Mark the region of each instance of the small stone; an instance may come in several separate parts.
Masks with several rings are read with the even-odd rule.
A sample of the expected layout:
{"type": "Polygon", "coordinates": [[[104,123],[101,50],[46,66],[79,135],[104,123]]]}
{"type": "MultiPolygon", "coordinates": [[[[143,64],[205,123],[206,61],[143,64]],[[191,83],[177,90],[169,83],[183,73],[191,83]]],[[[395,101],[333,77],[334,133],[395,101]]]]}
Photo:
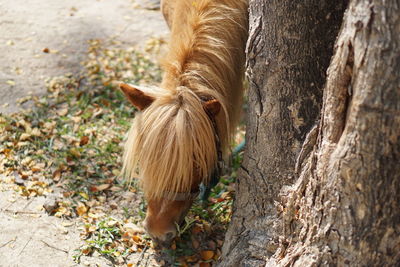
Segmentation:
{"type": "Polygon", "coordinates": [[[50,196],[43,205],[43,207],[46,211],[49,214],[53,214],[58,207],[58,201],[56,197],[54,196],[50,196]]]}

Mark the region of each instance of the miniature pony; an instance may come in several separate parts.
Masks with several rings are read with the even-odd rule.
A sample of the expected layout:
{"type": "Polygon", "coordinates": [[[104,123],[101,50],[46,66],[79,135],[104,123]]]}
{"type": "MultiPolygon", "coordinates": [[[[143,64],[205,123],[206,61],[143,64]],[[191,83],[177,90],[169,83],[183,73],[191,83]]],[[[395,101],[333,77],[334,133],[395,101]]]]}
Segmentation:
{"type": "Polygon", "coordinates": [[[199,191],[200,183],[207,184],[219,160],[218,154],[225,152],[237,123],[241,107],[243,92],[243,78],[245,58],[245,45],[247,38],[248,27],[247,0],[165,0],[161,3],[163,14],[172,33],[168,51],[163,64],[164,75],[160,87],[145,88],[121,83],[120,88],[131,103],[140,111],[135,118],[127,139],[125,147],[123,172],[130,177],[139,176],[148,205],[144,227],[155,242],[167,246],[177,234],[176,225],[182,221],[199,191]]]}

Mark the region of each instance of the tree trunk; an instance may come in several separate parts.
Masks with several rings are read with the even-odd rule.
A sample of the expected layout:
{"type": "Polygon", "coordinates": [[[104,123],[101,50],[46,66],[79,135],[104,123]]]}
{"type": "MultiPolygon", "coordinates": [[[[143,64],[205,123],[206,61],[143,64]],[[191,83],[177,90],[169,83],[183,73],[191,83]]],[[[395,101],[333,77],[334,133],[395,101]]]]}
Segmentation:
{"type": "MultiPolygon", "coordinates": [[[[290,68],[295,68],[307,61],[314,70],[299,68],[299,78],[321,89],[324,79],[323,74],[315,75],[326,66],[330,46],[328,40],[324,49],[318,46],[319,53],[310,54],[303,51],[294,60],[288,45],[279,41],[272,28],[284,35],[288,30],[287,21],[299,23],[299,18],[291,15],[297,10],[281,9],[286,3],[269,3],[251,2],[251,29],[249,47],[249,68],[251,82],[250,101],[259,104],[250,110],[248,125],[247,146],[243,168],[238,181],[236,207],[224,248],[222,266],[237,266],[263,264],[270,266],[400,266],[400,44],[400,4],[398,0],[352,0],[349,6],[337,43],[326,81],[320,122],[304,137],[315,119],[317,111],[304,114],[301,110],[315,106],[305,100],[318,95],[312,87],[308,87],[292,78],[290,68]],[[290,53],[282,58],[277,54],[270,54],[275,46],[282,53],[290,53]],[[254,33],[257,18],[264,22],[258,33],[254,33]],[[267,25],[264,20],[270,20],[276,25],[267,25]],[[283,21],[277,15],[286,12],[283,21]],[[303,130],[297,126],[299,122],[304,125],[303,130]],[[261,65],[270,63],[267,70],[261,65]],[[257,44],[251,41],[258,38],[257,44]],[[303,143],[302,148],[297,145],[303,143]]],[[[332,30],[321,35],[315,34],[307,39],[300,34],[301,50],[307,50],[313,40],[318,40],[317,45],[326,38],[331,40],[341,12],[335,6],[343,7],[344,3],[336,3],[315,12],[321,17],[321,21],[326,17],[318,12],[331,10],[336,18],[324,25],[315,24],[313,28],[332,30]]],[[[315,10],[309,9],[302,15],[309,21],[313,15],[315,10]]]]}
{"type": "Polygon", "coordinates": [[[307,133],[315,123],[321,108],[323,87],[329,62],[332,55],[334,42],[338,32],[347,1],[341,0],[308,0],[300,2],[274,0],[276,1],[250,1],[250,32],[247,47],[247,70],[250,82],[249,101],[249,112],[247,118],[246,150],[237,183],[237,197],[234,207],[234,215],[227,234],[220,266],[228,266],[257,265],[265,262],[265,257],[273,254],[278,246],[278,238],[283,229],[275,205],[281,186],[293,183],[296,158],[307,133]]]}

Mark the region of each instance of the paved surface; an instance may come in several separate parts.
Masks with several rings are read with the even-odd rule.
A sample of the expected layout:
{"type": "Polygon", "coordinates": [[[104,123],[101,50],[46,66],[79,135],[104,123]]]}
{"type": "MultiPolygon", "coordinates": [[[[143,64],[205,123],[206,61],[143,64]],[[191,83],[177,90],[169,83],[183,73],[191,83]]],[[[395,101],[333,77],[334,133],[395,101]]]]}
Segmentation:
{"type": "MultiPolygon", "coordinates": [[[[150,11],[134,8],[135,4],[132,0],[18,0],[8,1],[2,0],[0,4],[0,112],[9,113],[17,111],[20,107],[16,105],[16,100],[29,94],[40,95],[47,93],[43,82],[46,78],[80,71],[80,62],[85,59],[88,39],[116,40],[127,46],[143,44],[148,38],[156,36],[166,36],[168,31],[159,11],[150,11]],[[50,53],[42,52],[47,48],[50,53]]],[[[77,228],[73,221],[66,224],[63,220],[49,216],[39,209],[47,199],[40,197],[28,200],[16,196],[12,191],[0,189],[0,267],[13,266],[76,266],[72,258],[75,249],[82,245],[77,228]]],[[[107,266],[111,264],[100,258],[93,257],[81,260],[85,266],[107,266]]]]}
{"type": "Polygon", "coordinates": [[[100,39],[104,40],[113,38],[128,46],[138,44],[153,36],[167,35],[167,28],[159,11],[151,11],[135,8],[134,0],[45,0],[16,0],[8,1],[2,0],[0,4],[0,112],[7,113],[18,111],[16,100],[25,96],[29,93],[38,94],[45,94],[44,81],[46,77],[52,77],[70,72],[75,73],[81,68],[80,63],[84,58],[87,47],[87,39],[100,39]],[[47,48],[50,53],[42,52],[47,48]]]}

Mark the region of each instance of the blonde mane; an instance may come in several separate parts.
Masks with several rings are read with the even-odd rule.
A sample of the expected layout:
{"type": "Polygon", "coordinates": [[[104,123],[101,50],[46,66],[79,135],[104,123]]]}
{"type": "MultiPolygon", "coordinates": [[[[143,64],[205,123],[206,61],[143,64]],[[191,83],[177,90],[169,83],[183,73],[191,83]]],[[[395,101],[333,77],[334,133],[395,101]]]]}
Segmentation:
{"type": "Polygon", "coordinates": [[[128,134],[124,156],[124,171],[129,178],[139,175],[146,197],[152,199],[160,198],[166,193],[191,192],[194,179],[199,178],[198,182],[207,182],[216,164],[217,149],[215,143],[214,128],[202,105],[205,100],[216,99],[221,103],[222,110],[216,118],[217,131],[222,143],[222,150],[226,150],[240,113],[243,90],[243,70],[245,58],[244,52],[247,35],[247,0],[198,0],[194,1],[177,0],[173,8],[174,12],[170,22],[171,28],[171,39],[168,53],[163,63],[164,77],[160,88],[149,90],[145,93],[156,99],[151,105],[135,117],[134,122],[128,134]]]}

